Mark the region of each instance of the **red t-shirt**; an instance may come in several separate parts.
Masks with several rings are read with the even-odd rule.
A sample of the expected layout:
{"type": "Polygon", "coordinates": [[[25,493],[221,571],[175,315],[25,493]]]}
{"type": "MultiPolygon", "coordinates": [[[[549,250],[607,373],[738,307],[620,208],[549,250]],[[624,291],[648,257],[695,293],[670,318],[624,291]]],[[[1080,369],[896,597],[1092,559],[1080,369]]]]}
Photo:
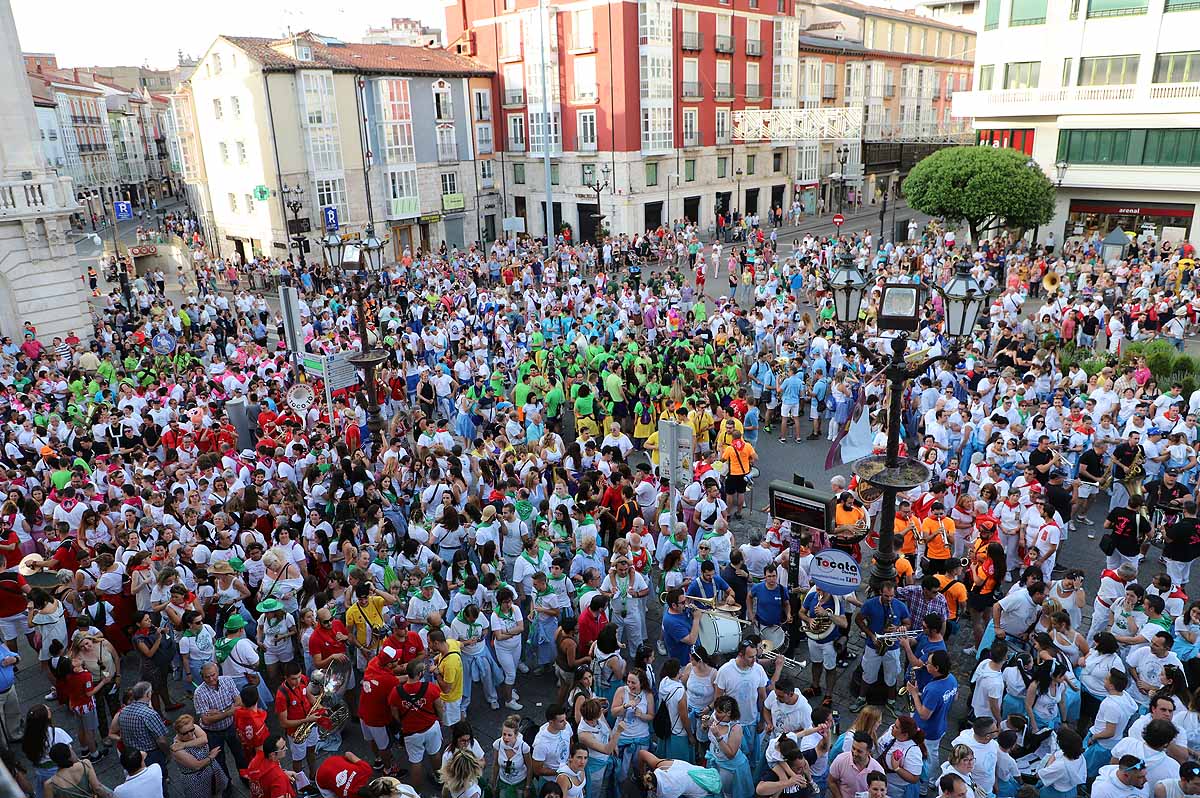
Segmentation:
{"type": "Polygon", "coordinates": [[[441,696],[441,690],[436,684],[423,682],[411,682],[395,687],[389,698],[389,705],[397,709],[401,718],[401,729],[404,734],[418,734],[426,731],[439,721],[434,702],[441,696]]]}
{"type": "MultiPolygon", "coordinates": [[[[27,584],[24,577],[15,572],[0,574],[0,618],[8,617],[18,614],[24,614],[29,604],[23,589],[27,584]]],[[[19,561],[21,555],[18,549],[17,556],[19,561]]]]}
{"type": "Polygon", "coordinates": [[[66,569],[76,572],[79,568],[78,553],[78,548],[74,539],[60,542],[58,547],[51,557],[57,561],[59,570],[66,569]]]}
{"type": "Polygon", "coordinates": [[[249,789],[251,798],[296,798],[296,791],[290,780],[278,762],[272,760],[266,757],[263,752],[259,750],[247,768],[247,776],[250,781],[249,789]]]}
{"type": "Polygon", "coordinates": [[[379,728],[387,726],[392,720],[389,702],[389,698],[399,683],[397,676],[379,662],[378,656],[370,660],[364,672],[360,689],[358,712],[361,722],[369,727],[379,728]]]}
{"type": "Polygon", "coordinates": [[[301,720],[309,714],[312,706],[312,701],[307,691],[308,681],[307,677],[300,675],[300,685],[294,688],[283,682],[275,695],[275,706],[274,710],[277,715],[286,712],[287,720],[301,720]]]}
{"type": "Polygon", "coordinates": [[[607,622],[606,614],[601,612],[599,616],[594,615],[590,607],[581,611],[578,623],[578,651],[587,652],[591,644],[595,641],[607,622]]]}
{"type": "Polygon", "coordinates": [[[324,658],[337,654],[347,654],[346,644],[336,639],[338,633],[346,635],[347,631],[342,621],[334,618],[328,631],[322,626],[317,626],[310,637],[309,646],[309,654],[315,658],[319,656],[324,658]]]}
{"type": "Polygon", "coordinates": [[[343,756],[335,755],[324,760],[318,768],[316,775],[316,783],[318,787],[340,798],[349,798],[356,795],[358,791],[372,776],[372,768],[370,763],[362,760],[352,763],[343,756]]]}
{"type": "Polygon", "coordinates": [[[262,709],[250,709],[243,707],[239,707],[234,710],[233,718],[234,728],[244,750],[248,756],[252,756],[259,751],[270,733],[267,727],[267,712],[262,709]]]}
{"type": "Polygon", "coordinates": [[[403,639],[398,636],[399,632],[393,632],[385,641],[384,645],[393,647],[398,653],[397,660],[402,664],[406,664],[422,656],[424,652],[424,644],[417,632],[410,629],[405,632],[403,639]]]}
{"type": "Polygon", "coordinates": [[[14,545],[15,543],[16,548],[4,551],[4,555],[6,568],[13,568],[17,566],[25,555],[20,551],[19,538],[14,530],[10,529],[3,537],[3,545],[14,545]]]}
{"type": "Polygon", "coordinates": [[[73,709],[80,709],[88,707],[92,701],[92,697],[87,693],[93,688],[92,675],[85,669],[79,672],[72,672],[63,681],[68,705],[73,709]]]}

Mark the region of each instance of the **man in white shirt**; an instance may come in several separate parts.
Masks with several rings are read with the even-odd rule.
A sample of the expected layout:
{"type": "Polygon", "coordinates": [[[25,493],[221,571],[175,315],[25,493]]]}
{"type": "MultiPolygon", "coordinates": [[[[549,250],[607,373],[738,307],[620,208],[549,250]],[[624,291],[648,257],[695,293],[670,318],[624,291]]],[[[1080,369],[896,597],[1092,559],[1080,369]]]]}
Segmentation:
{"type": "Polygon", "coordinates": [[[769,680],[765,671],[756,660],[758,648],[752,640],[742,640],[736,657],[725,663],[718,671],[713,683],[715,688],[714,701],[724,695],[729,695],[737,701],[739,710],[738,724],[742,726],[743,738],[743,748],[750,762],[760,762],[757,726],[765,703],[769,680]]]}
{"type": "Polygon", "coordinates": [[[145,765],[145,752],[132,748],[128,748],[121,754],[121,763],[127,775],[125,781],[113,789],[113,797],[118,798],[163,798],[163,776],[161,766],[156,763],[145,765]]]}
{"type": "Polygon", "coordinates": [[[1165,666],[1172,665],[1182,671],[1183,665],[1176,654],[1172,651],[1173,639],[1169,632],[1161,631],[1155,634],[1148,646],[1139,647],[1129,654],[1127,661],[1131,681],[1129,692],[1141,707],[1148,707],[1150,695],[1162,687],[1165,666]]]}
{"type": "Polygon", "coordinates": [[[1000,749],[996,740],[997,724],[989,715],[975,718],[970,729],[966,729],[953,740],[952,746],[965,745],[975,753],[974,764],[971,774],[975,784],[987,794],[992,794],[996,779],[996,768],[1000,749]]]}
{"type": "Polygon", "coordinates": [[[1003,640],[1010,635],[1020,640],[1025,640],[1038,618],[1045,595],[1046,587],[1044,582],[1035,582],[1028,587],[1018,587],[993,606],[993,621],[997,639],[1003,640]]]}
{"type": "Polygon", "coordinates": [[[534,775],[546,780],[553,780],[562,765],[566,765],[570,757],[572,730],[566,719],[566,710],[561,704],[551,704],[546,710],[546,723],[541,726],[535,737],[531,753],[534,775]]]}

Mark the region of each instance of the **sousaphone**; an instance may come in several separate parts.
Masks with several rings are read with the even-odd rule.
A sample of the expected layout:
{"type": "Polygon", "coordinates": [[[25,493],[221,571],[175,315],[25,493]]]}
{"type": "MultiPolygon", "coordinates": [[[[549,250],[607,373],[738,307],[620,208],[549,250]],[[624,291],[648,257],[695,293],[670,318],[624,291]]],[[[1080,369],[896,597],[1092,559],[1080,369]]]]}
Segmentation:
{"type": "Polygon", "coordinates": [[[1042,286],[1047,295],[1055,294],[1059,288],[1061,279],[1059,275],[1056,271],[1050,271],[1042,278],[1042,286]]]}

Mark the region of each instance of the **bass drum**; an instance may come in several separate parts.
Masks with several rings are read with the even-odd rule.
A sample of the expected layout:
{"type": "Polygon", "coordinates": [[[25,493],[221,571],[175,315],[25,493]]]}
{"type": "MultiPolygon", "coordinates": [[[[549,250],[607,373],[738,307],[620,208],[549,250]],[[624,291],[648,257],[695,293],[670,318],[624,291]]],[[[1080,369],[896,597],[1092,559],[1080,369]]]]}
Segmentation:
{"type": "Polygon", "coordinates": [[[727,654],[734,654],[737,650],[738,644],[742,636],[741,625],[736,618],[719,613],[705,612],[700,619],[698,640],[700,644],[710,655],[727,654]]]}

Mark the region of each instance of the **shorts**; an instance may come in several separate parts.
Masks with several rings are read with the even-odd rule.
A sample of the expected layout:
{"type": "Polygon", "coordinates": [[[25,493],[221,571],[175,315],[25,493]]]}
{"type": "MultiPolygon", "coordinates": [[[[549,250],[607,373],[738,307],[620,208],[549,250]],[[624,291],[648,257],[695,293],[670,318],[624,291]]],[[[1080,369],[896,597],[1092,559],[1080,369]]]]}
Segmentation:
{"type": "Polygon", "coordinates": [[[881,656],[877,653],[874,647],[868,644],[862,655],[863,680],[865,684],[874,684],[879,681],[881,668],[883,675],[883,682],[891,688],[897,685],[901,670],[900,652],[898,648],[886,652],[881,656]]]}
{"type": "Polygon", "coordinates": [[[359,722],[362,735],[368,741],[373,742],[376,748],[380,750],[385,750],[390,746],[389,731],[387,726],[377,727],[368,725],[360,720],[359,722]]]}
{"type": "Polygon", "coordinates": [[[990,611],[997,599],[994,591],[987,593],[978,593],[974,591],[969,591],[967,604],[970,609],[976,612],[985,612],[990,611]]]}
{"type": "Polygon", "coordinates": [[[307,751],[316,749],[319,739],[318,728],[314,726],[307,737],[302,743],[298,744],[293,741],[289,734],[288,741],[289,753],[293,762],[303,760],[306,756],[307,751]]]}
{"type": "Polygon", "coordinates": [[[462,704],[461,699],[453,701],[443,701],[445,716],[445,725],[449,727],[462,720],[462,704]]]}
{"type": "Polygon", "coordinates": [[[97,712],[95,702],[91,701],[88,705],[79,707],[71,707],[71,713],[78,718],[82,727],[94,733],[99,732],[99,726],[97,712]]]}
{"type": "Polygon", "coordinates": [[[799,404],[783,403],[781,409],[781,415],[785,418],[798,418],[800,414],[799,411],[799,404]]]}
{"type": "Polygon", "coordinates": [[[828,670],[835,670],[837,662],[837,654],[832,641],[826,642],[818,642],[810,639],[808,643],[809,657],[811,662],[828,670]]]}
{"type": "Polygon", "coordinates": [[[409,764],[420,764],[427,758],[440,753],[442,746],[441,726],[435,722],[430,728],[422,732],[404,734],[404,742],[409,764]]]}
{"type": "Polygon", "coordinates": [[[0,633],[5,641],[17,640],[20,636],[30,633],[27,617],[25,613],[21,613],[6,617],[0,619],[0,633]]]}
{"type": "Polygon", "coordinates": [[[1099,490],[1098,486],[1083,482],[1078,482],[1078,497],[1081,499],[1085,499],[1097,494],[1099,490]]]}
{"type": "Polygon", "coordinates": [[[731,475],[726,476],[725,483],[725,489],[727,494],[738,495],[745,493],[747,486],[747,478],[743,475],[731,475]]]}
{"type": "Polygon", "coordinates": [[[274,651],[267,649],[264,653],[264,663],[268,665],[282,663],[287,663],[293,661],[295,655],[293,647],[289,646],[286,650],[274,651]]]}

